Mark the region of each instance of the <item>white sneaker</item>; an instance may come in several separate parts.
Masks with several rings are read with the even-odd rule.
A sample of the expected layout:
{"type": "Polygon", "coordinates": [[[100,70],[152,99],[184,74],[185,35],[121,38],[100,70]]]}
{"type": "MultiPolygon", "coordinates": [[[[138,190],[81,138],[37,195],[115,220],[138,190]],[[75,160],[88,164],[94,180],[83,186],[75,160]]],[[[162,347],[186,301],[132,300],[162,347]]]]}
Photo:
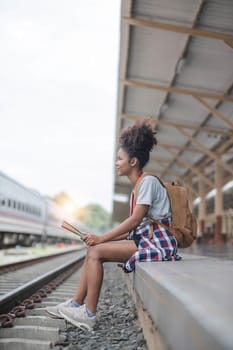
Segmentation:
{"type": "Polygon", "coordinates": [[[59,313],[60,307],[69,308],[79,308],[75,306],[72,303],[72,299],[70,299],[58,304],[54,306],[46,307],[46,309],[45,309],[50,315],[60,318],[62,318],[61,314],[59,313]]]}
{"type": "Polygon", "coordinates": [[[79,328],[84,328],[90,330],[94,327],[96,320],[96,316],[89,317],[87,314],[86,310],[86,306],[85,304],[77,308],[73,308],[61,307],[59,310],[61,316],[69,322],[79,328]]]}

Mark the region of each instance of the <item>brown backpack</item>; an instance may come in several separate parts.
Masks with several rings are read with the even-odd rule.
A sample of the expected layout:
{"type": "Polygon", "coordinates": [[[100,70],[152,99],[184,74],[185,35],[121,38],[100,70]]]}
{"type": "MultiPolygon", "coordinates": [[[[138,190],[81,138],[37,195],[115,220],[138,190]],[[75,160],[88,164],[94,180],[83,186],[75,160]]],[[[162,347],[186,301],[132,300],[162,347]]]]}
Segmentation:
{"type": "Polygon", "coordinates": [[[156,177],[160,182],[162,186],[166,188],[168,196],[170,203],[172,215],[172,222],[170,227],[166,226],[155,220],[149,218],[150,223],[156,222],[170,231],[176,238],[178,243],[178,247],[183,248],[189,247],[197,237],[197,221],[195,216],[191,212],[189,206],[188,190],[184,187],[177,183],[173,183],[163,182],[157,175],[147,173],[143,173],[138,180],[135,186],[134,191],[134,197],[136,203],[137,197],[138,189],[142,179],[146,176],[151,175],[156,177]]]}

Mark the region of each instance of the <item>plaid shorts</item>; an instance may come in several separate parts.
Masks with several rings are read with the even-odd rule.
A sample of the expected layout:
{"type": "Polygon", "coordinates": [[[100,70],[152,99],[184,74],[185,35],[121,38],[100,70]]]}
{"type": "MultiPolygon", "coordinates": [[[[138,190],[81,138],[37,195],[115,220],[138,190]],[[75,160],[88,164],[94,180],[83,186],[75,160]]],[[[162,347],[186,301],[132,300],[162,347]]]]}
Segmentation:
{"type": "MultiPolygon", "coordinates": [[[[124,269],[126,272],[130,272],[134,270],[136,261],[141,262],[164,261],[181,260],[181,257],[177,253],[177,241],[175,237],[166,229],[160,225],[156,223],[153,224],[153,237],[149,239],[150,230],[150,226],[145,219],[142,224],[135,230],[129,235],[128,240],[134,240],[138,246],[138,250],[124,263],[124,269]]],[[[170,225],[168,219],[164,219],[160,222],[166,225],[170,225]]]]}

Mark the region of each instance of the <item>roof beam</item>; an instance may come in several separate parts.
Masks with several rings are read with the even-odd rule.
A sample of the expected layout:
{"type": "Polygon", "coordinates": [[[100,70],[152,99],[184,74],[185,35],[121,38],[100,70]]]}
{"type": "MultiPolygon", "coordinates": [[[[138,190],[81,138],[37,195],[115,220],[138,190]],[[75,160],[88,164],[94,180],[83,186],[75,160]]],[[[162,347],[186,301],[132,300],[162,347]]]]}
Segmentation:
{"type": "Polygon", "coordinates": [[[231,138],[218,147],[215,152],[220,156],[224,153],[226,153],[224,154],[231,153],[227,151],[233,146],[233,139],[231,136],[231,138]]]}
{"type": "Polygon", "coordinates": [[[127,79],[128,80],[122,80],[122,83],[127,86],[144,88],[151,89],[159,90],[168,92],[173,93],[188,95],[190,95],[194,97],[199,96],[197,97],[202,97],[219,100],[224,101],[229,101],[233,102],[233,96],[219,94],[203,91],[194,90],[190,89],[173,86],[167,86],[159,84],[152,83],[140,81],[131,80],[127,79]]]}
{"type": "Polygon", "coordinates": [[[183,34],[187,34],[192,36],[203,37],[211,39],[216,39],[224,41],[227,45],[232,45],[233,39],[233,35],[228,34],[219,32],[216,32],[205,30],[195,28],[191,28],[186,26],[176,25],[168,23],[151,21],[142,19],[138,19],[130,17],[123,17],[123,20],[130,25],[135,26],[154,28],[162,30],[170,31],[183,34]]]}
{"type": "MultiPolygon", "coordinates": [[[[159,169],[153,168],[153,164],[150,163],[150,166],[147,167],[146,172],[146,173],[157,174],[159,176],[161,176],[161,169],[159,169]]],[[[177,178],[181,177],[179,176],[181,175],[177,173],[172,171],[169,171],[169,174],[177,178]]]]}
{"type": "Polygon", "coordinates": [[[152,155],[151,157],[151,161],[158,163],[165,164],[169,163],[171,160],[170,159],[166,159],[158,158],[152,155]]]}
{"type": "MultiPolygon", "coordinates": [[[[184,183],[185,186],[189,188],[192,193],[196,196],[198,196],[198,192],[192,187],[189,185],[188,184],[186,180],[181,179],[181,174],[180,174],[169,169],[167,172],[168,175],[173,176],[174,176],[176,180],[180,180],[181,183],[184,183]]],[[[162,175],[161,170],[156,170],[152,168],[148,168],[146,171],[146,172],[154,174],[156,173],[158,176],[162,178],[162,175]]],[[[157,159],[154,160],[157,161],[157,159]]]]}
{"type": "Polygon", "coordinates": [[[197,153],[202,154],[202,152],[200,150],[192,148],[181,146],[169,144],[159,143],[158,144],[157,146],[160,147],[160,146],[164,148],[168,148],[175,149],[180,151],[184,151],[193,153],[197,153]]]}
{"type": "Polygon", "coordinates": [[[192,96],[203,105],[216,117],[222,121],[229,126],[232,130],[233,132],[233,122],[217,109],[216,108],[212,106],[207,102],[199,96],[192,96]]]}
{"type": "MultiPolygon", "coordinates": [[[[216,134],[220,134],[226,136],[231,136],[231,134],[229,131],[221,129],[209,128],[209,127],[193,125],[182,123],[178,123],[174,121],[168,120],[159,119],[152,117],[151,116],[151,120],[156,123],[156,125],[160,124],[161,125],[166,125],[175,127],[179,127],[188,129],[192,129],[198,131],[199,131],[216,134]]],[[[134,120],[149,118],[146,116],[122,114],[121,114],[120,118],[131,120],[136,121],[134,120]]]]}
{"type": "Polygon", "coordinates": [[[232,48],[233,48],[233,40],[224,40],[225,44],[226,44],[232,48]]]}
{"type": "MultiPolygon", "coordinates": [[[[214,183],[208,179],[207,178],[198,168],[194,166],[190,163],[185,160],[177,155],[174,151],[170,149],[166,149],[167,151],[168,152],[174,156],[174,160],[175,160],[184,166],[188,169],[193,170],[191,171],[197,175],[202,178],[205,183],[212,188],[214,188],[214,183]]],[[[164,171],[167,172],[169,172],[169,170],[164,171]]]]}
{"type": "Polygon", "coordinates": [[[205,146],[195,139],[188,133],[183,129],[179,128],[178,130],[185,136],[200,149],[200,150],[211,158],[214,159],[219,162],[219,164],[223,166],[223,168],[232,174],[233,174],[233,169],[226,163],[220,157],[210,150],[205,147],[205,146]]]}

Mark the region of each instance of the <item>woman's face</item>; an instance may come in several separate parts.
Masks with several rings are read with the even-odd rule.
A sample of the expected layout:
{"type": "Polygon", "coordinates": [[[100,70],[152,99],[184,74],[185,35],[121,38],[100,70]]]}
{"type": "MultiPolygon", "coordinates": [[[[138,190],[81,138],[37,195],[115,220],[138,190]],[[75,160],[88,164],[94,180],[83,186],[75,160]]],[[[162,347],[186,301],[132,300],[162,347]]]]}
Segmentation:
{"type": "Polygon", "coordinates": [[[120,147],[117,153],[116,167],[117,173],[120,176],[128,175],[131,169],[128,153],[121,148],[120,147]]]}

